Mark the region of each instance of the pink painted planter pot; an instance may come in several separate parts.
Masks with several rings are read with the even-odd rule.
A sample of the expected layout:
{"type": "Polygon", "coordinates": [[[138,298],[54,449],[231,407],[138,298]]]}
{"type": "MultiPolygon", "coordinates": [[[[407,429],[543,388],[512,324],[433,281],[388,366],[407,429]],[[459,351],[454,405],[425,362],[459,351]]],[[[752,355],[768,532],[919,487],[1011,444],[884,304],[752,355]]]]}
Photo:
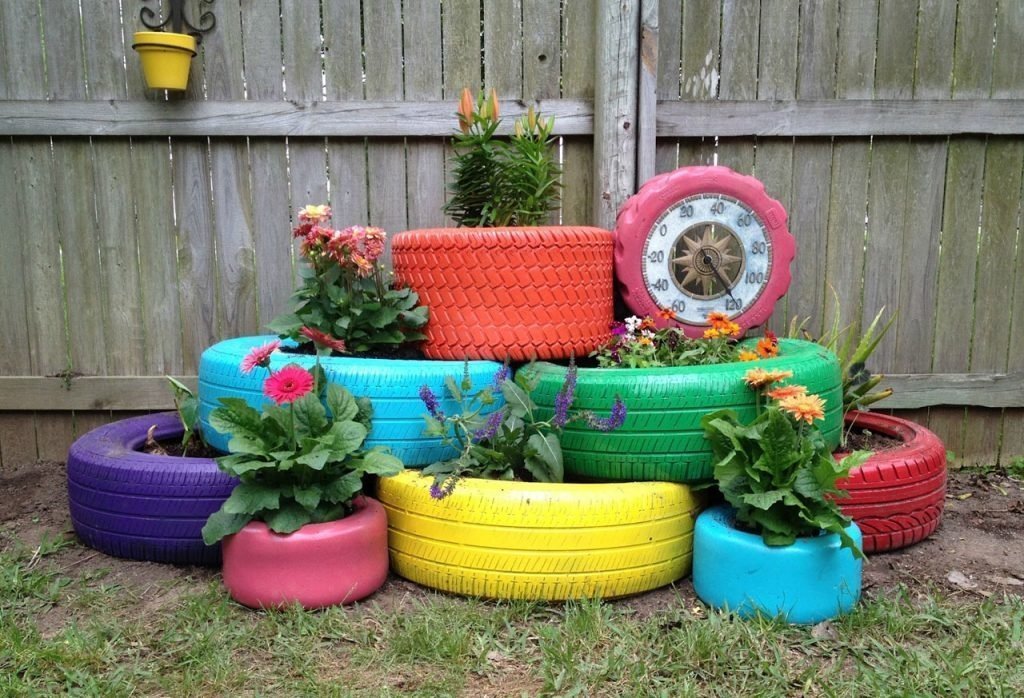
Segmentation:
{"type": "Polygon", "coordinates": [[[292,534],[275,534],[262,522],[253,521],[237,533],[225,538],[222,545],[224,583],[233,599],[244,605],[255,608],[280,607],[298,603],[308,609],[351,603],[369,596],[383,584],[388,573],[387,522],[385,510],[379,502],[366,496],[355,500],[355,512],[342,520],[319,524],[308,524],[292,534]]]}

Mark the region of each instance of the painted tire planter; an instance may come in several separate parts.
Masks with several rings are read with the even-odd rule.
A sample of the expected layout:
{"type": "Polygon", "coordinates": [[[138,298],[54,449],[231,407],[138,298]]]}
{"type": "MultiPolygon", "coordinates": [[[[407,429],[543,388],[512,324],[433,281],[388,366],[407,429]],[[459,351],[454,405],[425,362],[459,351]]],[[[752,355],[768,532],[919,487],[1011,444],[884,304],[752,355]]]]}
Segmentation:
{"type": "MultiPolygon", "coordinates": [[[[762,536],[734,529],[734,511],[725,505],[708,509],[699,516],[695,527],[693,581],[695,591],[699,598],[713,608],[731,611],[742,617],[750,617],[759,612],[769,616],[782,616],[792,624],[812,624],[849,612],[860,597],[863,562],[854,557],[851,551],[841,547],[839,536],[834,534],[799,539],[790,546],[771,547],[764,544],[762,536]]],[[[861,533],[854,522],[845,530],[860,544],[861,533]]]]}
{"type": "MultiPolygon", "coordinates": [[[[443,446],[440,439],[423,437],[425,408],[419,396],[420,386],[429,385],[438,397],[446,395],[444,379],[449,376],[459,379],[465,370],[463,361],[400,360],[350,357],[321,357],[321,365],[330,381],[340,383],[356,396],[371,398],[374,408],[372,428],[365,443],[366,448],[383,445],[408,466],[420,466],[457,456],[456,450],[443,446]]],[[[268,335],[230,339],[217,343],[202,353],[199,370],[200,419],[205,437],[212,447],[227,452],[229,436],[218,432],[209,425],[210,413],[218,406],[220,397],[244,398],[248,404],[257,409],[270,400],[261,393],[267,371],[257,368],[246,376],[239,367],[244,356],[252,349],[276,338],[268,335]]],[[[469,373],[474,385],[489,384],[502,365],[489,361],[470,361],[469,373]]],[[[277,351],[271,355],[271,368],[276,370],[292,362],[312,370],[316,362],[315,356],[277,351]]],[[[444,398],[439,404],[445,412],[458,411],[457,402],[444,398]]],[[[502,397],[498,394],[493,410],[501,405],[502,397]]]]}
{"type": "Polygon", "coordinates": [[[865,552],[894,550],[919,542],[934,532],[939,525],[944,507],[947,471],[946,450],[940,439],[928,429],[907,420],[879,413],[854,411],[846,414],[846,426],[865,429],[901,440],[903,444],[895,448],[876,452],[861,466],[851,471],[850,476],[837,484],[851,496],[837,500],[844,514],[854,519],[863,531],[865,552]]]}
{"type": "Polygon", "coordinates": [[[387,510],[392,571],[414,582],[446,592],[487,598],[547,600],[627,596],[664,586],[686,575],[691,568],[692,530],[699,503],[687,486],[668,483],[557,484],[461,479],[451,494],[440,501],[430,498],[432,479],[411,471],[378,481],[378,497],[387,510]]]}
{"type": "Polygon", "coordinates": [[[131,418],[99,427],[80,437],[70,447],[67,460],[67,477],[69,506],[74,530],[85,544],[104,553],[122,558],[179,564],[218,565],[221,559],[220,546],[205,546],[200,531],[209,515],[218,510],[236,484],[236,480],[220,471],[213,459],[153,455],[141,452],[149,427],[156,425],[154,436],[157,440],[180,438],[183,432],[177,413],[168,412],[131,418]]]}
{"type": "Polygon", "coordinates": [[[273,533],[263,522],[253,521],[237,533],[223,539],[223,582],[233,599],[244,605],[255,608],[277,608],[297,603],[308,609],[351,603],[365,598],[382,586],[388,575],[387,520],[384,509],[379,502],[367,497],[358,497],[354,502],[355,511],[345,519],[319,524],[309,524],[290,534],[273,533]]]}
{"type": "MultiPolygon", "coordinates": [[[[638,369],[579,369],[574,407],[606,413],[617,394],[627,405],[627,418],[622,428],[610,433],[600,433],[579,422],[567,427],[561,438],[566,473],[582,478],[603,480],[695,482],[712,477],[713,455],[699,423],[705,414],[721,408],[733,408],[743,420],[755,416],[755,396],[741,378],[752,367],[791,370],[794,376],[786,382],[803,384],[826,401],[826,414],[821,428],[827,443],[834,448],[840,441],[842,421],[842,395],[840,366],[835,355],[813,342],[783,338],[780,342],[781,356],[772,359],[705,366],[638,369]]],[[[535,365],[541,380],[532,397],[545,417],[551,414],[567,368],[542,362],[535,365]]]]}
{"type": "Polygon", "coordinates": [[[392,255],[396,282],[411,287],[431,310],[423,351],[429,358],[461,360],[465,358],[528,361],[534,358],[557,359],[586,355],[608,339],[613,315],[613,233],[596,227],[548,227],[522,228],[448,228],[406,231],[392,239],[392,255]]]}

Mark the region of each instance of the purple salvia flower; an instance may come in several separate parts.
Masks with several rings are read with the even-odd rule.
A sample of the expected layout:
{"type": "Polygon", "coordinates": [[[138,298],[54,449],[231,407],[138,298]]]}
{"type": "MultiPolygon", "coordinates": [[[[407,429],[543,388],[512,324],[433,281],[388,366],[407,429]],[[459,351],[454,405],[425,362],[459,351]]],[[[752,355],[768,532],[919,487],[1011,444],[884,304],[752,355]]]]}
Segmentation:
{"type": "Polygon", "coordinates": [[[571,362],[561,389],[555,399],[555,412],[551,422],[552,426],[556,428],[563,428],[568,421],[568,412],[574,400],[577,380],[577,368],[574,362],[571,362]]]}
{"type": "Polygon", "coordinates": [[[490,413],[486,425],[474,432],[472,438],[474,442],[480,442],[485,440],[489,440],[494,438],[504,419],[504,410],[500,409],[490,413]]]}
{"type": "Polygon", "coordinates": [[[436,482],[431,485],[430,490],[430,495],[432,499],[441,500],[451,494],[455,487],[457,482],[457,477],[448,476],[439,486],[436,482]]]}
{"type": "Polygon", "coordinates": [[[510,367],[505,363],[494,375],[492,385],[492,389],[499,390],[504,381],[508,379],[510,375],[510,367]]]}
{"type": "Polygon", "coordinates": [[[443,411],[441,411],[437,397],[428,385],[424,385],[420,388],[419,395],[431,416],[440,421],[444,421],[445,417],[443,411]]]}
{"type": "Polygon", "coordinates": [[[587,412],[585,417],[587,422],[590,427],[603,432],[610,432],[622,426],[626,418],[627,410],[625,404],[617,395],[608,418],[602,418],[597,416],[591,412],[587,412]]]}

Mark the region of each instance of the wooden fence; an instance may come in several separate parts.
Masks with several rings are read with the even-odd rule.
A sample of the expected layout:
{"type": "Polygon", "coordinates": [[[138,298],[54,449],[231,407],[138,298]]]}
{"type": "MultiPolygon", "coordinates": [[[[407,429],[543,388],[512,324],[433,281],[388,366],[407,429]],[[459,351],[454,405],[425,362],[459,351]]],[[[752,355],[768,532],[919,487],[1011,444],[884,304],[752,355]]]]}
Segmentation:
{"type": "Polygon", "coordinates": [[[611,226],[617,205],[650,175],[684,165],[717,162],[758,176],[786,206],[799,247],[793,284],[773,323],[779,330],[792,315],[809,316],[813,330],[832,320],[831,285],[845,323],[867,321],[883,306],[900,314],[873,362],[900,391],[887,404],[934,428],[963,462],[991,463],[1024,455],[1024,239],[1020,234],[1024,145],[1024,4],[1016,0],[674,0],[561,0],[347,0],[215,1],[216,28],[204,38],[187,94],[172,98],[145,89],[131,42],[140,3],[123,0],[9,0],[0,5],[0,286],[0,465],[41,457],[61,461],[74,434],[129,411],[163,409],[171,403],[162,375],[194,376],[200,351],[221,338],[252,333],[287,304],[296,265],[289,234],[294,210],[307,203],[330,201],[339,223],[367,222],[394,231],[442,223],[446,157],[455,99],[462,86],[497,88],[508,114],[535,103],[557,118],[565,171],[561,221],[611,226]]]}

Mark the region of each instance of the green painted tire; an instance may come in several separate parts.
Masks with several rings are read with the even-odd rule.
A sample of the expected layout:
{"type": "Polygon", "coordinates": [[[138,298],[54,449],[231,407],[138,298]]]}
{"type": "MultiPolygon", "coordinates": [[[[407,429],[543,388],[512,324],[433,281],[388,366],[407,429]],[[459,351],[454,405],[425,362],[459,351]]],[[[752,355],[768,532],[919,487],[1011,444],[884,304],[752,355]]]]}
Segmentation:
{"type": "MultiPolygon", "coordinates": [[[[752,367],[793,371],[793,377],[784,383],[802,384],[826,401],[825,419],[818,423],[829,446],[834,449],[839,443],[843,420],[840,364],[835,354],[815,343],[792,339],[780,339],[780,356],[772,359],[705,366],[638,369],[579,369],[574,409],[588,409],[605,416],[617,394],[628,407],[625,425],[612,433],[601,433],[577,421],[566,428],[561,439],[566,473],[582,479],[625,481],[651,481],[695,482],[711,478],[713,457],[700,424],[703,415],[722,408],[733,408],[743,421],[755,416],[754,394],[741,379],[752,367]]],[[[567,368],[543,362],[533,365],[541,381],[532,395],[542,418],[550,417],[567,368]]]]}

